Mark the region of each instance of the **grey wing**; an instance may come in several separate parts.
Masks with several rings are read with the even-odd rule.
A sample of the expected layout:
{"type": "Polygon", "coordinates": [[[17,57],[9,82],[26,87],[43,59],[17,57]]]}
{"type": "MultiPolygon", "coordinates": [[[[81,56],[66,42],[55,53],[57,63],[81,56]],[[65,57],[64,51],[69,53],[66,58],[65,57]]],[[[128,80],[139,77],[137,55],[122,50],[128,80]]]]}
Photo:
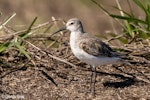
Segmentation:
{"type": "Polygon", "coordinates": [[[113,56],[113,51],[108,45],[101,41],[102,40],[96,39],[95,38],[93,39],[88,40],[90,39],[83,39],[80,43],[80,48],[82,49],[89,54],[95,56],[102,56],[113,57],[114,55],[113,56]]]}

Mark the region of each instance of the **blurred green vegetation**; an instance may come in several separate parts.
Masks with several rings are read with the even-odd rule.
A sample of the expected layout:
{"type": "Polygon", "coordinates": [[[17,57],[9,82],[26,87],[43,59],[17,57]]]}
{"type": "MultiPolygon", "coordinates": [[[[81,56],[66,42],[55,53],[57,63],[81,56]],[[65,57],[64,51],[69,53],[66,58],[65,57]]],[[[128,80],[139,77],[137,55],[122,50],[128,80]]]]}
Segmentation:
{"type": "MultiPolygon", "coordinates": [[[[121,27],[122,25],[123,33],[125,34],[123,38],[122,36],[118,38],[121,42],[125,43],[129,43],[134,42],[139,39],[148,39],[149,42],[150,40],[149,41],[150,37],[150,1],[148,0],[142,0],[144,1],[138,0],[133,0],[136,5],[137,6],[144,12],[145,18],[146,19],[140,19],[135,16],[133,11],[135,10],[131,7],[130,0],[127,0],[128,6],[129,4],[130,12],[130,13],[127,12],[123,9],[122,8],[119,2],[119,0],[116,0],[116,2],[117,6],[115,7],[118,11],[121,14],[119,15],[113,14],[103,7],[104,6],[100,4],[94,0],[90,0],[95,4],[101,9],[109,16],[115,19],[120,25],[121,27]],[[123,24],[121,21],[119,20],[123,20],[123,24]]],[[[117,37],[117,35],[111,33],[112,38],[113,37],[117,37]]]]}

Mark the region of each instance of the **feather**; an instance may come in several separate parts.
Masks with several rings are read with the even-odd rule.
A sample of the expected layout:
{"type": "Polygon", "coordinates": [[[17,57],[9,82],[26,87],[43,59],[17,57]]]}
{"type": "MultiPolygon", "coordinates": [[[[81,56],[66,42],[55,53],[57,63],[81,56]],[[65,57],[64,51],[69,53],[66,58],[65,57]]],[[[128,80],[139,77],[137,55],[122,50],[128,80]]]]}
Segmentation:
{"type": "Polygon", "coordinates": [[[89,54],[95,56],[104,56],[111,57],[115,56],[113,50],[106,44],[99,39],[97,38],[91,38],[89,39],[82,39],[80,43],[79,44],[80,48],[82,49],[89,54]]]}

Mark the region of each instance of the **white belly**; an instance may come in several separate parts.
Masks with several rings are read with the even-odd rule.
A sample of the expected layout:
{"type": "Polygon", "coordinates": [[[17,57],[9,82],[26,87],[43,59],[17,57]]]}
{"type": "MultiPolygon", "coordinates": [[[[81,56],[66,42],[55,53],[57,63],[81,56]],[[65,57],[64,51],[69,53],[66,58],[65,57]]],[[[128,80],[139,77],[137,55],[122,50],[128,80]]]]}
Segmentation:
{"type": "Polygon", "coordinates": [[[118,61],[121,59],[116,57],[112,57],[98,56],[99,57],[91,55],[90,55],[81,49],[77,47],[76,48],[71,46],[72,51],[75,56],[82,61],[88,64],[98,66],[110,64],[119,63],[118,61]]]}

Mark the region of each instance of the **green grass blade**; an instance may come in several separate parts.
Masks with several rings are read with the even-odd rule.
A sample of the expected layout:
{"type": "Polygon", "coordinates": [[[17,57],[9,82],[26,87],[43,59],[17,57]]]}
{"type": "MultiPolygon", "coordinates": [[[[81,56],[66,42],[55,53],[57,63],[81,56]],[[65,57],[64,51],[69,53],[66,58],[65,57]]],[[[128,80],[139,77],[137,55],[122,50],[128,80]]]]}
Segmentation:
{"type": "Polygon", "coordinates": [[[36,21],[37,19],[37,17],[35,17],[28,29],[27,32],[28,34],[30,32],[32,27],[36,21]]]}
{"type": "Polygon", "coordinates": [[[4,51],[9,47],[10,43],[11,42],[6,42],[0,45],[0,52],[3,52],[4,51]]]}
{"type": "Polygon", "coordinates": [[[32,59],[31,58],[21,45],[17,42],[16,41],[15,45],[19,50],[22,54],[24,54],[28,59],[32,59]]]}
{"type": "Polygon", "coordinates": [[[18,35],[24,39],[26,38],[34,32],[30,32],[32,27],[33,27],[33,26],[37,19],[37,17],[34,18],[34,19],[27,30],[27,31],[20,35],[18,35]],[[29,33],[30,33],[30,34],[29,35],[29,33]]]}
{"type": "Polygon", "coordinates": [[[105,14],[110,15],[110,13],[100,4],[94,0],[90,0],[101,9],[103,10],[105,14]]]}
{"type": "Polygon", "coordinates": [[[144,21],[136,18],[123,16],[118,15],[110,14],[111,17],[120,19],[127,20],[131,22],[131,21],[135,21],[143,24],[148,24],[144,21]]]}
{"type": "Polygon", "coordinates": [[[146,9],[144,5],[138,0],[133,0],[138,6],[139,7],[145,11],[146,11],[146,9]]]}
{"type": "Polygon", "coordinates": [[[126,38],[121,37],[117,39],[119,40],[119,41],[125,44],[129,42],[128,41],[126,38]]]}

